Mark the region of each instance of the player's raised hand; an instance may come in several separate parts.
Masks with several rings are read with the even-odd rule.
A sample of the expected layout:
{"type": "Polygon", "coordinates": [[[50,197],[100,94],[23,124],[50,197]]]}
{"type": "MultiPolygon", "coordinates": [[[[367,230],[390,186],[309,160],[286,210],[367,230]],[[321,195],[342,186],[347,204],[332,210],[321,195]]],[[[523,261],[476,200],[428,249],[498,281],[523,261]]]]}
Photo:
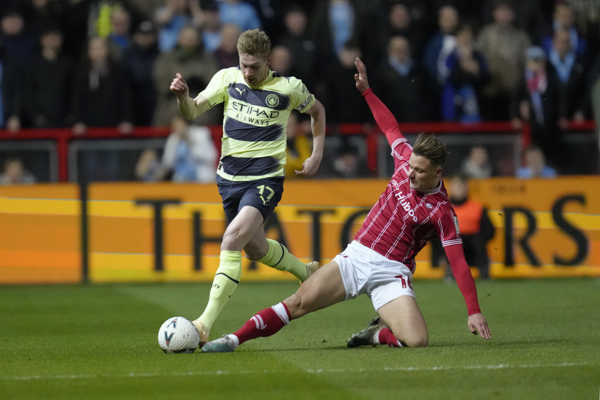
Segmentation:
{"type": "Polygon", "coordinates": [[[313,155],[312,155],[304,161],[302,170],[295,170],[295,173],[298,175],[310,176],[314,176],[317,172],[319,168],[321,160],[320,158],[313,155]]]}
{"type": "Polygon", "coordinates": [[[180,73],[176,73],[174,78],[171,83],[170,88],[171,91],[178,96],[187,96],[189,93],[189,88],[187,84],[180,73]]]}
{"type": "Polygon", "coordinates": [[[468,327],[473,334],[479,334],[482,338],[487,339],[491,339],[491,333],[485,318],[482,313],[473,314],[468,316],[468,327]]]}
{"type": "Polygon", "coordinates": [[[355,83],[357,89],[361,94],[369,88],[366,66],[359,57],[356,57],[354,63],[357,71],[354,75],[355,83]]]}

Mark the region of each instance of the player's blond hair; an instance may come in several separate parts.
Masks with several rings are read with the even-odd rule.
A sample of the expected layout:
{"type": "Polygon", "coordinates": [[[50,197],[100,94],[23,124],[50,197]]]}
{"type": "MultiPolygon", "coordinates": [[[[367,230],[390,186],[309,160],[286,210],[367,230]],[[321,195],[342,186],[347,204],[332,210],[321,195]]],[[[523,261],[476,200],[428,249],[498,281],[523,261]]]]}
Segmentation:
{"type": "Polygon", "coordinates": [[[444,167],[448,153],[446,147],[435,135],[427,133],[420,133],[418,136],[413,146],[413,152],[417,155],[422,156],[430,160],[432,164],[441,167],[444,167]]]}
{"type": "Polygon", "coordinates": [[[247,30],[240,35],[237,42],[237,49],[239,54],[243,53],[267,59],[271,52],[271,41],[268,35],[264,31],[257,29],[250,29],[252,30],[247,30]]]}

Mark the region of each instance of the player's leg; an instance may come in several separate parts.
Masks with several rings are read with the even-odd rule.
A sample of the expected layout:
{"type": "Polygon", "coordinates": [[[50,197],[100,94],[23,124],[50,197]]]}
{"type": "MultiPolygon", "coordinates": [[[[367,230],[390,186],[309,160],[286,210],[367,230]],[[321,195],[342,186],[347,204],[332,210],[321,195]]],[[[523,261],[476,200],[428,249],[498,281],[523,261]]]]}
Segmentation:
{"type": "Polygon", "coordinates": [[[302,282],[306,280],[320,265],[316,262],[304,263],[291,253],[287,247],[278,241],[271,239],[265,237],[264,229],[261,226],[261,231],[257,231],[248,244],[244,248],[245,253],[249,259],[260,262],[266,265],[279,270],[283,270],[291,273],[302,282]]]}
{"type": "Polygon", "coordinates": [[[248,206],[242,208],[227,227],[223,236],[221,247],[219,266],[216,272],[210,292],[207,306],[200,317],[193,321],[200,334],[202,343],[207,341],[212,326],[239,285],[241,274],[241,250],[250,239],[256,233],[257,227],[262,227],[263,217],[257,209],[248,206]]]}
{"type": "Polygon", "coordinates": [[[410,296],[401,296],[381,307],[378,312],[385,325],[377,332],[376,343],[383,344],[387,344],[393,347],[407,346],[408,347],[423,347],[428,345],[428,333],[426,324],[423,316],[414,297],[410,296]]]}
{"type": "Polygon", "coordinates": [[[259,337],[265,337],[273,335],[294,319],[298,318],[308,313],[337,303],[345,299],[346,292],[337,262],[331,262],[318,270],[300,286],[296,293],[279,303],[273,306],[260,311],[248,320],[242,327],[232,334],[227,335],[222,338],[207,343],[202,347],[202,352],[227,352],[235,350],[241,343],[259,337]]]}
{"type": "MultiPolygon", "coordinates": [[[[283,244],[271,239],[266,239],[263,224],[256,225],[257,229],[245,245],[244,250],[248,258],[260,262],[273,268],[290,272],[301,281],[306,280],[309,275],[318,267],[318,263],[313,263],[305,264],[292,254],[283,244]]],[[[283,191],[283,181],[278,178],[270,178],[255,182],[247,188],[240,201],[239,208],[250,206],[260,211],[265,221],[273,212],[280,199],[283,191]]]]}
{"type": "Polygon", "coordinates": [[[384,344],[395,347],[407,346],[412,347],[426,346],[428,342],[428,335],[425,321],[416,301],[411,282],[412,278],[410,271],[404,264],[387,260],[386,262],[380,263],[374,268],[369,278],[367,292],[371,299],[374,308],[380,316],[379,320],[373,322],[365,329],[353,335],[347,343],[348,347],[371,344],[371,345],[384,344]]]}
{"type": "Polygon", "coordinates": [[[366,328],[352,335],[347,344],[348,347],[355,347],[363,345],[372,345],[385,344],[391,347],[420,347],[428,345],[428,339],[427,328],[423,317],[414,298],[410,296],[401,296],[378,309],[379,317],[370,322],[366,328]]]}

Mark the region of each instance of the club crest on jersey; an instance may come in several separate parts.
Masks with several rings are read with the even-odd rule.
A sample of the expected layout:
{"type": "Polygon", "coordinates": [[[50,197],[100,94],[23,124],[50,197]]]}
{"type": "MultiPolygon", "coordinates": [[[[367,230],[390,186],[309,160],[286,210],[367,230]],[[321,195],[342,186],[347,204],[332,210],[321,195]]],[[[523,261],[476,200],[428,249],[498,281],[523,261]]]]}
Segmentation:
{"type": "Polygon", "coordinates": [[[278,106],[280,101],[278,95],[272,93],[268,95],[267,95],[265,99],[265,101],[266,105],[272,108],[274,108],[278,106]]]}

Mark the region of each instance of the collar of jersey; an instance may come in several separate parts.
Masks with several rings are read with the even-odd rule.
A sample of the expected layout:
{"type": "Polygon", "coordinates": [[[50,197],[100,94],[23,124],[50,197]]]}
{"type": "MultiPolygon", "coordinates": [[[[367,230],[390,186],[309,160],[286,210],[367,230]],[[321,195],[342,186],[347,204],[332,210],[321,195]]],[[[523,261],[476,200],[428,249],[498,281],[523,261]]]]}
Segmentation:
{"type": "Polygon", "coordinates": [[[269,71],[266,77],[260,84],[256,86],[253,86],[249,85],[244,79],[244,83],[251,89],[259,89],[261,88],[271,81],[274,77],[274,71],[269,69],[269,71]]]}
{"type": "Polygon", "coordinates": [[[443,180],[441,178],[440,181],[438,185],[434,188],[430,190],[426,191],[420,191],[414,190],[418,193],[423,196],[431,195],[440,192],[442,185],[443,180]]]}

